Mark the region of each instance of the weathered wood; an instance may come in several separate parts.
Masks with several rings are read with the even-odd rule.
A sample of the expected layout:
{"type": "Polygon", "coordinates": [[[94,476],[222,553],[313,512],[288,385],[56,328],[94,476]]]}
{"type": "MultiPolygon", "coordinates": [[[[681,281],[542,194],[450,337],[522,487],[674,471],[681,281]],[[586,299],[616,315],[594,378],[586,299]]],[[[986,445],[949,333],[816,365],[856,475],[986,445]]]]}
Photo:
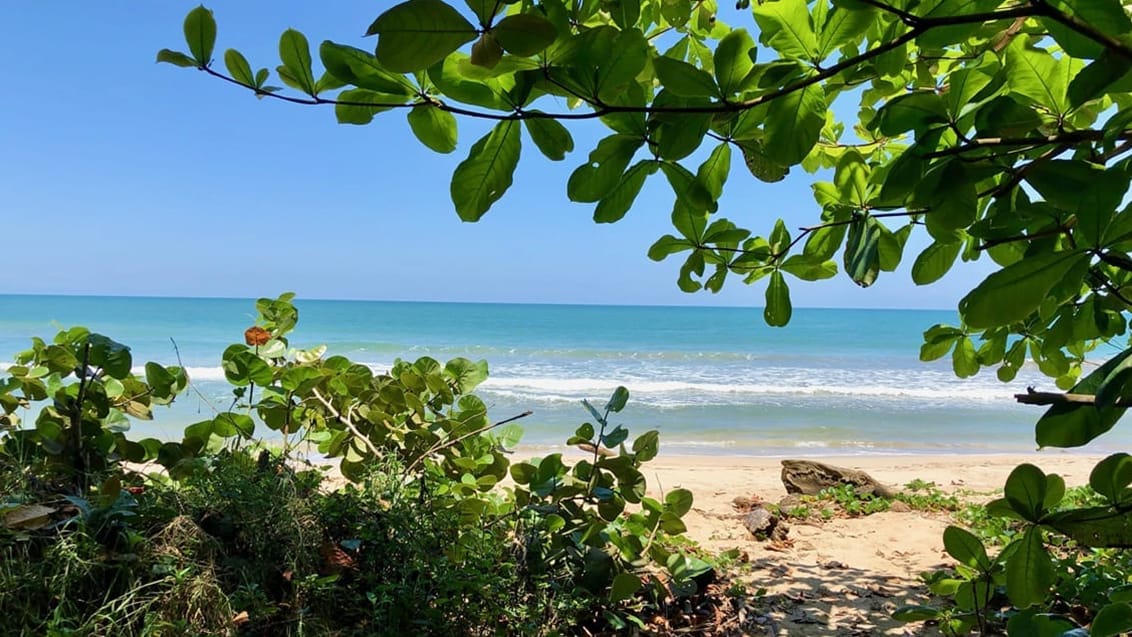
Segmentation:
{"type": "Polygon", "coordinates": [[[787,538],[789,527],[779,517],[760,505],[745,514],[742,521],[746,529],[756,538],[760,540],[783,541],[787,538]]]}
{"type": "MultiPolygon", "coordinates": [[[[1088,394],[1041,392],[1031,390],[1026,393],[1013,395],[1016,401],[1022,404],[1037,405],[1078,404],[1095,404],[1095,396],[1088,394]]],[[[1132,407],[1132,401],[1124,400],[1116,400],[1115,407],[1132,407]]]]}
{"type": "Polygon", "coordinates": [[[808,460],[782,460],[782,480],[787,492],[793,494],[816,495],[824,489],[846,484],[851,485],[858,494],[863,495],[869,494],[888,499],[895,497],[895,492],[878,482],[865,472],[849,468],[835,466],[808,460]]]}

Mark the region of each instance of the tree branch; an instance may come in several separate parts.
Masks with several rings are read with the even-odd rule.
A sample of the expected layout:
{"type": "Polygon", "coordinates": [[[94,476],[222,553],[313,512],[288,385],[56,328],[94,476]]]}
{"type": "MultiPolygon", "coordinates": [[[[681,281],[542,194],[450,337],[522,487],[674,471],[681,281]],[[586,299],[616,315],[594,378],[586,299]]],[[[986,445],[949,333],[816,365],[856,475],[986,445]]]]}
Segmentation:
{"type": "MultiPolygon", "coordinates": [[[[984,148],[1009,147],[1016,146],[1031,146],[1036,147],[1055,144],[1072,144],[1090,141],[1100,141],[1104,139],[1105,132],[1101,130],[1086,129],[1077,131],[1067,131],[1054,135],[1011,138],[1005,137],[992,137],[971,139],[966,143],[920,155],[926,159],[930,159],[961,154],[984,148]]],[[[1132,131],[1125,131],[1116,138],[1124,140],[1132,140],[1132,131]]]]}
{"type": "MultiPolygon", "coordinates": [[[[1086,394],[1046,392],[1039,392],[1029,388],[1027,393],[1013,395],[1018,403],[1032,405],[1056,405],[1060,404],[1087,405],[1095,404],[1095,396],[1086,394]]],[[[1114,403],[1114,407],[1132,407],[1132,401],[1126,400],[1118,400],[1114,403]]]]}

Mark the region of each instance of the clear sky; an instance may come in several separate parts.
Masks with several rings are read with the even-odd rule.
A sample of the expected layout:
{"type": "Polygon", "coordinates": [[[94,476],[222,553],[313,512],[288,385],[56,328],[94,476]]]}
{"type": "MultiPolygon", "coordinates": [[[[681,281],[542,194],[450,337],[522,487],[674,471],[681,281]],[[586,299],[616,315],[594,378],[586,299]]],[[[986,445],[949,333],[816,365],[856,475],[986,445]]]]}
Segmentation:
{"type": "MultiPolygon", "coordinates": [[[[8,91],[0,106],[0,211],[4,229],[6,270],[0,293],[82,294],[255,297],[291,289],[309,298],[581,303],[762,305],[763,288],[732,279],[721,294],[684,294],[675,285],[678,260],[653,263],[645,255],[649,245],[669,228],[672,192],[659,176],[652,179],[625,220],[609,226],[591,222],[592,206],[570,203],[565,196],[565,181],[602,131],[593,125],[574,127],[577,151],[555,164],[526,143],[513,188],[479,224],[460,223],[448,198],[450,173],[484,129],[480,123],[461,121],[459,149],[451,155],[436,155],[413,139],[402,112],[383,113],[368,127],[337,125],[331,108],[304,107],[263,100],[193,70],[154,64],[158,48],[184,49],[180,23],[196,2],[107,0],[99,2],[70,1],[10,3],[0,26],[8,91]]],[[[391,2],[340,2],[217,0],[208,4],[218,19],[217,64],[228,46],[242,50],[255,68],[276,66],[278,35],[289,26],[303,31],[315,46],[324,38],[368,48],[374,41],[360,37],[369,22],[391,2]]],[[[844,277],[817,284],[791,284],[796,306],[949,308],[988,272],[988,264],[962,265],[935,287],[916,288],[906,273],[916,252],[907,253],[903,270],[862,291],[844,277]]],[[[793,227],[814,223],[819,212],[808,187],[815,177],[798,170],[783,184],[762,184],[751,178],[736,157],[720,213],[764,235],[780,215],[793,227]]],[[[750,15],[725,2],[721,18],[735,24],[751,23],[750,15]]],[[[909,250],[926,245],[922,237],[909,250]]]]}

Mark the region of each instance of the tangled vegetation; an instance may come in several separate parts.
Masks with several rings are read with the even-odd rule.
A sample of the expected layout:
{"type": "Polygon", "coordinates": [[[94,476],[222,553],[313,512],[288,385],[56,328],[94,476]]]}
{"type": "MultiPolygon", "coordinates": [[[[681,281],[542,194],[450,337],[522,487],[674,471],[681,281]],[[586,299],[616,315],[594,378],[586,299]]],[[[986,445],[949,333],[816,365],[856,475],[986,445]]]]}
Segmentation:
{"type": "Polygon", "coordinates": [[[316,349],[296,349],[288,340],[299,316],[289,294],[256,302],[260,320],[221,356],[236,402],[232,409],[186,427],[181,441],[134,440],[129,421],[152,418],[152,406],[170,402],[190,383],[184,369],[148,363],[138,377],[128,346],[79,328],[62,331],[49,343],[38,338],[8,369],[0,390],[6,426],[0,434],[0,583],[0,631],[5,634],[148,635],[244,634],[393,635],[429,633],[538,635],[644,627],[651,617],[666,617],[668,605],[695,599],[715,577],[712,564],[684,550],[682,518],[692,506],[692,493],[679,488],[651,498],[641,467],[659,453],[659,436],[652,430],[630,441],[628,430],[609,419],[625,407],[629,392],[619,387],[602,407],[583,403],[593,417],[568,442],[593,449],[593,457],[571,463],[559,453],[512,464],[509,456],[522,431],[512,421],[490,422],[484,403],[471,392],[487,377],[487,364],[464,359],[399,361],[385,374],[316,349]],[[329,465],[309,465],[295,453],[298,446],[315,445],[320,456],[336,460],[345,484],[332,480],[329,465]],[[264,447],[264,426],[280,443],[264,447]]]}
{"type": "MultiPolygon", "coordinates": [[[[456,150],[458,116],[495,122],[451,175],[454,209],[463,220],[479,220],[510,188],[525,136],[549,159],[562,161],[575,147],[567,123],[592,119],[609,130],[567,180],[566,197],[593,205],[596,223],[616,222],[629,212],[645,181],[660,173],[673,189],[672,233],[659,238],[648,251],[651,259],[682,258],[677,284],[685,291],[717,291],[733,276],[748,284],[766,281],[764,318],[772,326],[785,326],[793,315],[787,277],[810,282],[843,273],[863,288],[901,264],[910,235],[924,233],[930,242],[913,260],[910,276],[917,285],[934,284],[958,262],[990,258],[997,268],[958,302],[959,326],[937,325],[925,331],[922,360],[950,356],[955,373],[966,378],[988,367],[1008,381],[1029,361],[1069,393],[1040,393],[1023,400],[1052,406],[1036,425],[1036,443],[1042,447],[1079,447],[1110,430],[1124,413],[1132,390],[1132,351],[1115,342],[1127,334],[1132,279],[1129,153],[1132,149],[1132,19],[1123,0],[739,0],[732,14],[715,0],[467,0],[460,9],[442,0],[408,0],[381,12],[365,32],[378,42],[369,51],[328,40],[317,48],[323,71],[316,71],[307,38],[292,28],[281,35],[278,78],[290,91],[268,84],[269,69],[255,71],[237,49],[224,52],[225,73],[212,63],[217,24],[205,7],[190,12],[184,24],[188,53],[164,49],[157,60],[201,70],[266,98],[333,108],[339,123],[366,124],[390,111],[406,110],[410,128],[424,145],[442,154],[456,150]],[[813,183],[818,217],[794,235],[780,219],[762,236],[723,216],[720,201],[737,151],[753,178],[776,183],[794,169],[832,172],[832,180],[813,183]],[[1120,352],[1085,375],[1086,357],[1103,344],[1120,352]],[[835,102],[856,102],[857,121],[842,122],[835,102]]],[[[1132,630],[1132,602],[1117,591],[1099,597],[1096,615],[1069,616],[1054,603],[1057,548],[1067,542],[1099,550],[1132,547],[1132,457],[1117,453],[1098,464],[1089,481],[1102,499],[1093,506],[1059,510],[1065,483],[1031,465],[1019,466],[988,515],[1022,520],[1026,529],[992,560],[972,535],[956,526],[945,536],[949,553],[967,570],[948,631],[980,630],[1001,587],[1018,618],[1006,626],[1012,635],[1072,633],[1086,623],[1097,636],[1132,630]]],[[[940,614],[901,613],[907,619],[940,619],[940,614]]]]}

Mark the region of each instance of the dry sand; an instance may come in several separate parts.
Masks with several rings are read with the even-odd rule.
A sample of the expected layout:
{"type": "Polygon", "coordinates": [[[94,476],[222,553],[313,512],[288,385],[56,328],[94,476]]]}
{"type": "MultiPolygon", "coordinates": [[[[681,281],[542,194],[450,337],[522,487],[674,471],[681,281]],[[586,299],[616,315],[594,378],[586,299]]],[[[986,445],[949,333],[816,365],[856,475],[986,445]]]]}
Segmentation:
{"type": "MultiPolygon", "coordinates": [[[[780,458],[719,456],[661,456],[644,467],[655,496],[668,489],[684,486],[695,494],[695,505],[685,519],[689,536],[712,550],[740,549],[749,561],[746,569],[753,588],[766,588],[765,606],[773,609],[764,634],[791,635],[905,635],[934,634],[932,629],[895,622],[889,616],[893,609],[907,603],[921,603],[926,592],[917,575],[950,562],[942,547],[942,530],[954,520],[949,513],[887,512],[867,516],[810,523],[791,523],[789,537],[794,545],[785,547],[756,540],[744,527],[732,504],[735,497],[744,496],[775,503],[786,494],[780,478],[780,458]]],[[[1049,473],[1059,473],[1070,487],[1087,483],[1090,470],[1100,457],[1056,452],[1024,455],[872,456],[792,456],[866,471],[878,481],[898,488],[915,479],[933,482],[944,491],[961,493],[967,501],[990,499],[1018,463],[1031,462],[1049,473]]]]}

